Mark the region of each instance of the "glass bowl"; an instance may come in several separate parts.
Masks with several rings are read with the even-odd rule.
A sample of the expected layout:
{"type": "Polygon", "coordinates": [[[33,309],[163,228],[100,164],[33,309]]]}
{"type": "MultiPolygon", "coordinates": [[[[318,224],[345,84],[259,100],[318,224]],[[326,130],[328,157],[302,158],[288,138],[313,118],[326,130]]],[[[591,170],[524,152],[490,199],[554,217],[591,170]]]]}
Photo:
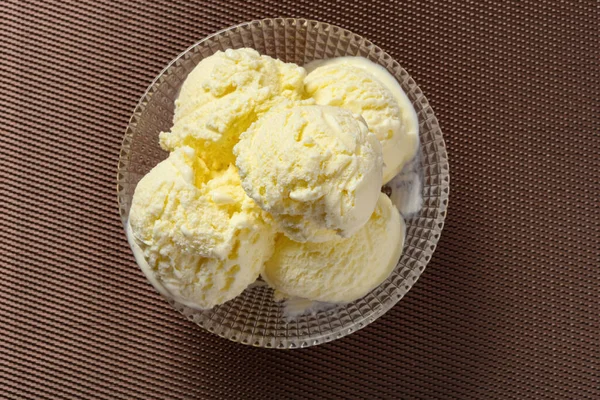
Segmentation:
{"type": "Polygon", "coordinates": [[[194,310],[167,298],[170,304],[189,319],[211,332],[233,341],[259,347],[288,349],[307,347],[338,339],[366,326],[385,313],[405,295],[423,272],[434,251],[442,230],[448,202],[449,186],[449,168],[444,140],[434,113],[418,86],[405,70],[384,51],[369,41],[347,30],[325,23],[310,20],[277,18],[253,21],[223,30],[202,40],[185,51],[169,64],[152,83],[138,104],[126,130],[120,154],[117,179],[118,201],[122,222],[126,227],[132,198],[137,182],[154,166],[167,157],[167,153],[160,148],[158,138],[159,133],[170,129],[178,91],[189,72],[203,59],[220,50],[235,48],[250,47],[265,55],[302,65],[314,60],[342,56],[362,56],[384,67],[396,78],[414,106],[419,121],[420,153],[409,168],[412,174],[417,171],[422,183],[422,204],[419,211],[406,218],[407,230],[402,257],[389,278],[363,298],[350,303],[291,318],[284,314],[284,303],[273,302],[272,289],[264,285],[252,285],[236,298],[212,309],[203,311],[194,310]]]}

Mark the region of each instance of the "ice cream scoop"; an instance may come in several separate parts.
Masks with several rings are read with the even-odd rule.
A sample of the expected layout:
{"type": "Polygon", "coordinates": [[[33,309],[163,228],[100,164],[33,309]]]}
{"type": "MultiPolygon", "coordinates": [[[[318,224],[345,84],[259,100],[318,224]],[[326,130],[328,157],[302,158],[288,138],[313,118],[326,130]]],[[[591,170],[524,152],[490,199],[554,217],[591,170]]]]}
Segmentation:
{"type": "Polygon", "coordinates": [[[277,109],[264,115],[240,136],[240,141],[235,147],[236,162],[244,190],[264,210],[270,213],[280,229],[290,238],[299,242],[320,242],[339,237],[349,237],[364,225],[373,212],[382,182],[382,157],[380,144],[375,136],[371,133],[361,117],[347,110],[336,107],[312,105],[277,109]]]}
{"type": "Polygon", "coordinates": [[[301,243],[293,241],[281,234],[276,241],[274,254],[266,263],[262,276],[269,285],[276,289],[276,296],[281,298],[296,297],[317,301],[339,303],[350,302],[362,297],[379,285],[387,278],[395,267],[402,253],[405,233],[405,225],[396,208],[385,194],[380,193],[375,210],[368,221],[359,231],[349,238],[336,239],[321,243],[301,243]]]}
{"type": "Polygon", "coordinates": [[[218,172],[211,172],[191,147],[179,147],[141,179],[136,188],[131,205],[129,221],[132,237],[143,253],[147,266],[144,271],[160,292],[166,292],[177,301],[193,308],[206,309],[225,302],[240,294],[248,285],[255,281],[261,271],[265,260],[272,254],[274,234],[268,222],[268,216],[245,194],[234,166],[218,172]]]}
{"type": "Polygon", "coordinates": [[[355,113],[362,115],[370,129],[382,143],[384,163],[383,183],[386,183],[402,170],[403,166],[414,157],[418,149],[418,119],[410,101],[394,77],[388,73],[386,69],[362,57],[341,57],[324,60],[319,60],[308,64],[306,68],[309,72],[305,80],[305,90],[318,104],[336,106],[348,109],[355,113]]]}
{"type": "Polygon", "coordinates": [[[243,49],[220,51],[201,61],[189,74],[183,84],[176,102],[172,129],[168,132],[162,132],[160,136],[160,144],[167,152],[183,146],[193,147],[212,171],[224,169],[234,162],[232,150],[240,134],[244,131],[263,113],[273,105],[284,99],[292,100],[301,99],[303,91],[303,80],[306,74],[303,68],[291,63],[284,63],[268,56],[260,55],[255,49],[243,49]]]}

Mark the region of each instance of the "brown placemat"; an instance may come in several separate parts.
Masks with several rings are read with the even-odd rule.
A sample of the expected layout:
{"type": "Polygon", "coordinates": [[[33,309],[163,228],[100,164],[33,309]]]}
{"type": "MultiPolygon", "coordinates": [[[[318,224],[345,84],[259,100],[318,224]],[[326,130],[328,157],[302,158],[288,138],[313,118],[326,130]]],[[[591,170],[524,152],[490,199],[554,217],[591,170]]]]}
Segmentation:
{"type": "Polygon", "coordinates": [[[234,399],[333,398],[600,398],[600,49],[598,2],[488,1],[273,1],[192,2],[183,0],[154,2],[81,0],[69,2],[1,1],[0,148],[0,398],[58,399],[63,398],[143,399],[188,398],[234,399]],[[391,54],[412,75],[431,101],[447,140],[451,170],[450,213],[436,254],[413,290],[386,315],[363,330],[330,344],[294,351],[255,349],[227,341],[205,332],[178,314],[154,292],[134,263],[120,224],[116,203],[115,176],[121,138],[131,112],[149,83],[172,58],[207,34],[247,20],[275,16],[304,17],[340,25],[372,40],[391,54]]]}

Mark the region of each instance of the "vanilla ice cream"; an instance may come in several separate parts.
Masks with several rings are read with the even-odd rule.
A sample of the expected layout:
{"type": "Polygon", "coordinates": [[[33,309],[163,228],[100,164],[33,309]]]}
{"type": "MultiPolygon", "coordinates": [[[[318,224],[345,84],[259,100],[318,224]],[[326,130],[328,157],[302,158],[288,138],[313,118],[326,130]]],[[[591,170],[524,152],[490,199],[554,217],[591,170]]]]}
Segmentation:
{"type": "Polygon", "coordinates": [[[301,242],[311,241],[319,242],[339,237],[349,237],[361,228],[370,217],[376,204],[382,182],[382,161],[381,146],[377,139],[368,129],[362,118],[343,108],[324,106],[299,106],[301,107],[277,109],[264,115],[242,134],[234,152],[244,190],[264,210],[270,213],[280,228],[289,238],[301,242]]]}
{"type": "Polygon", "coordinates": [[[138,182],[133,198],[128,223],[128,237],[138,263],[152,284],[164,295],[191,308],[208,309],[232,299],[244,291],[261,274],[279,297],[305,299],[317,302],[345,303],[361,298],[386,279],[397,264],[402,251],[405,231],[404,221],[388,197],[380,192],[381,186],[395,176],[415,155],[418,148],[418,123],[412,105],[396,81],[385,69],[359,57],[345,57],[308,64],[309,74],[301,67],[264,56],[251,48],[219,52],[201,61],[188,75],[176,101],[172,130],[160,133],[160,145],[171,154],[138,182]]]}
{"type": "Polygon", "coordinates": [[[311,62],[306,67],[308,74],[305,80],[305,90],[318,104],[336,106],[346,108],[355,113],[362,115],[370,129],[382,143],[384,163],[383,183],[386,183],[402,170],[403,166],[414,157],[418,149],[418,119],[410,101],[394,77],[384,68],[362,57],[341,57],[311,62]]]}
{"type": "Polygon", "coordinates": [[[147,174],[137,185],[131,207],[129,221],[132,237],[142,251],[148,267],[144,271],[157,288],[179,302],[193,308],[206,309],[225,302],[240,294],[248,285],[255,281],[272,252],[274,234],[268,221],[269,217],[245,194],[234,166],[218,172],[210,171],[194,149],[187,147],[179,147],[147,174]]]}
{"type": "Polygon", "coordinates": [[[405,225],[397,210],[386,195],[381,192],[375,210],[368,221],[359,231],[349,238],[337,239],[322,243],[298,243],[281,234],[276,241],[274,254],[266,263],[263,275],[266,282],[276,290],[276,295],[281,298],[296,297],[317,301],[340,303],[351,302],[365,295],[384,281],[396,266],[402,252],[405,233],[405,225]]]}
{"type": "Polygon", "coordinates": [[[291,63],[285,63],[267,56],[261,55],[254,49],[243,49],[220,51],[201,61],[190,73],[183,84],[175,105],[175,113],[171,130],[160,134],[160,143],[165,150],[170,151],[182,146],[193,147],[211,170],[225,169],[234,162],[232,150],[240,134],[248,128],[259,116],[273,105],[285,99],[294,100],[303,98],[303,83],[306,73],[303,68],[291,63]]]}

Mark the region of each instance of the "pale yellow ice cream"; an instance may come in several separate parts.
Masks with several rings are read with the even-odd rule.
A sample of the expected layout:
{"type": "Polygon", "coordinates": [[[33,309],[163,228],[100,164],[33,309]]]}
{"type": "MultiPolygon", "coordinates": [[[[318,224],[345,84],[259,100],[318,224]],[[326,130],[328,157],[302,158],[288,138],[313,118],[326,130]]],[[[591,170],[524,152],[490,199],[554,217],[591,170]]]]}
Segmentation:
{"type": "Polygon", "coordinates": [[[321,242],[337,237],[348,237],[358,231],[370,217],[376,204],[382,181],[382,163],[381,146],[377,139],[368,129],[363,119],[347,110],[336,107],[320,106],[301,106],[280,109],[267,113],[242,134],[234,150],[243,188],[250,197],[255,200],[262,209],[270,213],[280,228],[289,238],[301,242],[321,242]]]}
{"type": "Polygon", "coordinates": [[[285,63],[267,56],[261,55],[255,50],[246,48],[219,52],[201,61],[190,73],[183,84],[175,105],[175,113],[171,130],[160,134],[160,145],[166,150],[171,151],[182,146],[193,147],[211,170],[223,170],[235,161],[232,150],[240,134],[248,128],[258,117],[273,105],[285,100],[297,100],[303,97],[303,83],[306,73],[303,68],[291,63],[285,63]]]}
{"type": "Polygon", "coordinates": [[[318,104],[343,107],[363,116],[370,129],[382,143],[384,163],[383,183],[386,183],[402,170],[403,166],[415,156],[418,148],[418,119],[410,101],[394,78],[382,67],[362,57],[341,57],[309,63],[306,68],[309,73],[305,80],[305,90],[318,104]]]}
{"type": "Polygon", "coordinates": [[[191,147],[179,147],[148,173],[137,185],[131,207],[129,220],[132,236],[143,252],[148,267],[145,271],[160,292],[167,291],[173,299],[192,308],[206,309],[225,302],[240,294],[248,285],[255,281],[272,252],[274,234],[268,222],[269,217],[245,194],[234,166],[218,172],[211,172],[191,147]]]}
{"type": "Polygon", "coordinates": [[[171,154],[147,174],[137,185],[130,210],[128,237],[139,265],[157,290],[180,303],[196,309],[209,309],[236,297],[262,274],[280,297],[299,297],[314,301],[344,303],[362,297],[386,279],[395,266],[402,251],[405,229],[404,222],[388,197],[380,193],[381,185],[391,179],[415,154],[418,144],[418,125],[412,106],[393,77],[369,61],[357,58],[341,58],[309,64],[311,72],[307,77],[305,68],[263,56],[251,48],[219,52],[201,61],[185,80],[175,104],[172,130],[160,134],[160,145],[171,154]]]}
{"type": "Polygon", "coordinates": [[[364,296],[387,278],[395,267],[402,252],[405,233],[405,225],[396,208],[385,194],[379,194],[377,205],[370,219],[357,233],[348,238],[334,240],[322,243],[303,243],[295,242],[281,234],[276,241],[274,254],[266,263],[263,277],[276,291],[276,295],[283,298],[298,297],[318,301],[339,303],[350,302],[364,296]]]}

